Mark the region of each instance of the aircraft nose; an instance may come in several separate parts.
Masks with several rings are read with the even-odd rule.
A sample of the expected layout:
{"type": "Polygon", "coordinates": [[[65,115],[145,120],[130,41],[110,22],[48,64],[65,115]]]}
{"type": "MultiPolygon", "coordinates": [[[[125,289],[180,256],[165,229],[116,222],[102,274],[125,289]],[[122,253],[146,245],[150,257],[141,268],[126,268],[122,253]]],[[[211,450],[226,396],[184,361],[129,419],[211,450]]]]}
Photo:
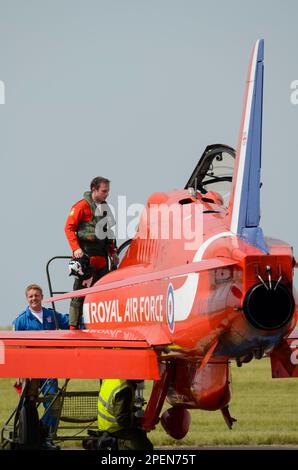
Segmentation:
{"type": "Polygon", "coordinates": [[[248,291],[245,297],[243,307],[244,314],[248,322],[253,326],[260,329],[268,330],[272,330],[280,328],[290,321],[294,312],[295,304],[293,296],[286,286],[273,280],[270,286],[263,283],[257,284],[248,291]]]}

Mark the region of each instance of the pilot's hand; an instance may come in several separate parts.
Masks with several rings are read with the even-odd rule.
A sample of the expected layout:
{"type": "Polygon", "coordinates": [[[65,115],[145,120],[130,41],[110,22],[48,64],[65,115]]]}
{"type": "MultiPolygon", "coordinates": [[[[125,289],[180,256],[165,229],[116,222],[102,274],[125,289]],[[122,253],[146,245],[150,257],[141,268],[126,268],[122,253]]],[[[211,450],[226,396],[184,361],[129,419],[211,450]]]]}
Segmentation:
{"type": "Polygon", "coordinates": [[[115,268],[116,268],[119,263],[119,258],[117,254],[113,254],[110,259],[111,259],[111,266],[115,268]]]}
{"type": "Polygon", "coordinates": [[[76,258],[79,258],[83,256],[84,254],[83,250],[80,248],[79,248],[73,252],[73,256],[76,258]]]}

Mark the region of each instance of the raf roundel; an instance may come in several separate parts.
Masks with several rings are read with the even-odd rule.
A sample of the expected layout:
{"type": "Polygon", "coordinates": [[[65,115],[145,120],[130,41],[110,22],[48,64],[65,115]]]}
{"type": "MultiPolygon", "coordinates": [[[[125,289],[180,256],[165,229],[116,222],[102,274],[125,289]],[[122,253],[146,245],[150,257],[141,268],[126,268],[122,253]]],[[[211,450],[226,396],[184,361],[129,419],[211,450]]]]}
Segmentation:
{"type": "Polygon", "coordinates": [[[167,293],[166,308],[167,320],[169,329],[172,334],[174,331],[175,324],[174,319],[174,292],[173,285],[170,283],[168,287],[167,293]]]}

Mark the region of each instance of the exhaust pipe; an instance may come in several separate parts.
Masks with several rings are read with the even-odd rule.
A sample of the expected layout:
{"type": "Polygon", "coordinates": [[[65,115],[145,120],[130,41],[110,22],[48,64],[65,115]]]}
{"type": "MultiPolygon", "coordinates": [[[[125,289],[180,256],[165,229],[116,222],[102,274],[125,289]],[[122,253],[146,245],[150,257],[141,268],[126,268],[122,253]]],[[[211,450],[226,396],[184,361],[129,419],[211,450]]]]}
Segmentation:
{"type": "Polygon", "coordinates": [[[266,330],[274,330],[282,327],[292,319],[295,307],[294,299],[292,294],[285,285],[281,284],[280,280],[274,281],[270,279],[269,283],[262,282],[252,287],[246,294],[243,305],[243,311],[246,318],[249,323],[256,328],[266,330]]]}

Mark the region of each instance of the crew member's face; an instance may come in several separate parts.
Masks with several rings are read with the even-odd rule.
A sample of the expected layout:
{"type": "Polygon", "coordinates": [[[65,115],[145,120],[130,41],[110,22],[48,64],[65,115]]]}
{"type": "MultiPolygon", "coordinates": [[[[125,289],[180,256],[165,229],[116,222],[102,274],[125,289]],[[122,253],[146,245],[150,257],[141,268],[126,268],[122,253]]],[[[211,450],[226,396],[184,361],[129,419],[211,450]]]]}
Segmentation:
{"type": "Polygon", "coordinates": [[[43,296],[39,290],[35,289],[30,289],[27,293],[26,297],[29,306],[33,311],[40,312],[42,308],[42,302],[43,296]]]}
{"type": "Polygon", "coordinates": [[[109,188],[109,183],[101,183],[98,189],[93,189],[92,194],[92,198],[96,203],[100,203],[105,201],[109,194],[110,186],[109,188]]]}

